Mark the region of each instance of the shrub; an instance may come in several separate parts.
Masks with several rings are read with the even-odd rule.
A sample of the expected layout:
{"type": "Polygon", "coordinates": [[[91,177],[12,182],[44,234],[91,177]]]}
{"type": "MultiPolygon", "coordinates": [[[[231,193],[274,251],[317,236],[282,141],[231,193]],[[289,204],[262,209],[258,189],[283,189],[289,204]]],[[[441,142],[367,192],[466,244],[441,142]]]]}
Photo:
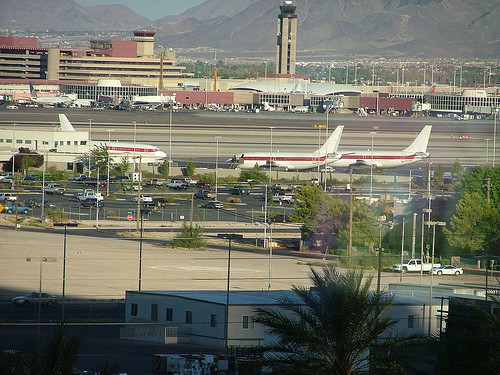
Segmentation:
{"type": "Polygon", "coordinates": [[[241,203],[241,199],[236,197],[229,197],[228,199],[228,203],[238,204],[241,203]]]}
{"type": "Polygon", "coordinates": [[[115,217],[117,216],[115,211],[113,210],[108,210],[107,213],[107,217],[115,217]]]}
{"type": "Polygon", "coordinates": [[[67,218],[65,212],[61,210],[53,210],[49,209],[47,213],[47,218],[53,221],[54,222],[62,222],[67,221],[67,218]]]}
{"type": "Polygon", "coordinates": [[[194,228],[192,225],[188,225],[187,222],[183,222],[181,230],[175,237],[171,242],[171,245],[175,247],[193,248],[197,248],[201,247],[205,245],[205,241],[201,238],[203,234],[203,227],[196,224],[194,228]]]}

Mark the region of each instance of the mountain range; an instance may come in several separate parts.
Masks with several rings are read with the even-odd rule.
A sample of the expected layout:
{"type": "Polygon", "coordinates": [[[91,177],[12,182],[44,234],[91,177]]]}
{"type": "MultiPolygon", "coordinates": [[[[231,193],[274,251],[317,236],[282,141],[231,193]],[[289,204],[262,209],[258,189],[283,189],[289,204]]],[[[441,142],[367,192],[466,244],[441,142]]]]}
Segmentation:
{"type": "MultiPolygon", "coordinates": [[[[495,0],[295,0],[298,27],[297,44],[298,54],[337,55],[366,55],[388,57],[412,57],[497,58],[500,53],[500,29],[497,25],[500,18],[500,2],[495,0]]],[[[276,26],[281,0],[209,0],[177,16],[168,16],[152,22],[126,7],[117,5],[82,6],[72,0],[1,0],[0,25],[1,29],[34,30],[48,29],[61,30],[130,30],[141,28],[157,30],[156,38],[159,43],[172,48],[197,48],[202,47],[220,50],[234,56],[260,52],[269,54],[274,52],[276,41],[276,26]]]]}

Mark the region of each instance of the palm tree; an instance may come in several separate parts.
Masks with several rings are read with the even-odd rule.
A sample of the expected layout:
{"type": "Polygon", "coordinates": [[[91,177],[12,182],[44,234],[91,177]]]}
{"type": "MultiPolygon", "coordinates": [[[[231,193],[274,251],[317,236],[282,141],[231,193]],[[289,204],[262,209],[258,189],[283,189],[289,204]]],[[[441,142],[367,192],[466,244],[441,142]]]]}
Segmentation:
{"type": "Polygon", "coordinates": [[[326,266],[321,274],[311,268],[310,277],[313,285],[311,289],[294,285],[292,288],[298,299],[283,297],[278,300],[279,308],[263,307],[256,307],[256,322],[268,327],[275,340],[268,346],[263,348],[265,361],[277,373],[285,374],[346,375],[365,374],[371,372],[379,374],[393,374],[404,373],[401,360],[406,359],[405,368],[408,369],[409,356],[404,357],[393,353],[393,349],[418,342],[423,337],[419,335],[396,334],[390,330],[397,322],[386,314],[393,301],[393,297],[384,292],[378,294],[370,292],[371,277],[364,280],[364,273],[360,271],[349,271],[341,273],[331,266],[326,266]]]}

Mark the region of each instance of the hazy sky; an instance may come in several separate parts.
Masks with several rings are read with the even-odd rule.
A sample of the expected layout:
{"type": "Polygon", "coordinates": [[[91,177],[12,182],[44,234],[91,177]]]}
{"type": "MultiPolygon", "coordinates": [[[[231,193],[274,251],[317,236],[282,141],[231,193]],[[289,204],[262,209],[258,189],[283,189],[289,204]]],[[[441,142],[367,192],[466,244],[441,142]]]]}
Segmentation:
{"type": "Polygon", "coordinates": [[[185,10],[200,4],[206,0],[74,0],[78,3],[85,6],[93,5],[112,4],[118,4],[126,6],[130,8],[137,13],[148,18],[153,21],[161,18],[167,15],[175,15],[183,13],[185,10]]]}

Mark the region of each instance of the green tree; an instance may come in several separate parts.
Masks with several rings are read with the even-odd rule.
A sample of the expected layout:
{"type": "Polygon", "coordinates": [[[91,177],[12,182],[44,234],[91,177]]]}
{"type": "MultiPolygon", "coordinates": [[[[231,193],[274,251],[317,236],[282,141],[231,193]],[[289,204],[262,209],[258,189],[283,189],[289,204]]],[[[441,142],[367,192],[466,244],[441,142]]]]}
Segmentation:
{"type": "Polygon", "coordinates": [[[189,159],[188,163],[186,164],[185,171],[185,176],[192,177],[194,176],[196,167],[192,159],[189,159]]]}
{"type": "Polygon", "coordinates": [[[325,251],[335,245],[337,235],[342,227],[344,227],[348,218],[349,206],[344,200],[334,198],[329,194],[322,191],[321,187],[314,185],[307,185],[302,188],[300,193],[296,193],[296,201],[294,205],[297,214],[292,216],[292,220],[303,223],[301,228],[303,236],[317,240],[321,240],[322,246],[322,250],[325,251]]]}
{"type": "MultiPolygon", "coordinates": [[[[34,151],[32,151],[27,148],[22,147],[18,149],[18,153],[14,155],[14,172],[22,172],[27,175],[29,168],[37,168],[43,165],[44,160],[43,156],[34,151]]],[[[2,168],[3,172],[12,172],[13,156],[7,162],[3,163],[2,168]]]]}
{"type": "Polygon", "coordinates": [[[479,193],[475,192],[470,194],[465,194],[459,201],[456,206],[456,213],[452,217],[450,221],[451,229],[444,228],[443,231],[450,245],[456,248],[463,254],[470,255],[470,252],[485,250],[490,254],[497,254],[497,245],[500,238],[500,216],[497,210],[491,207],[484,198],[479,193]]]}
{"type": "Polygon", "coordinates": [[[435,168],[432,183],[432,187],[435,189],[441,189],[443,188],[444,180],[444,169],[441,163],[435,168]]]}
{"type": "MultiPolygon", "coordinates": [[[[363,246],[372,247],[376,244],[378,244],[379,234],[378,217],[381,216],[376,214],[370,205],[361,201],[354,201],[353,220],[352,244],[356,246],[363,246]]],[[[341,230],[339,234],[339,241],[343,243],[348,243],[350,234],[349,228],[346,227],[341,230]]]]}
{"type": "Polygon", "coordinates": [[[258,182],[264,183],[268,181],[268,177],[267,173],[256,165],[251,169],[245,169],[240,171],[240,175],[239,176],[238,181],[243,182],[249,182],[251,186],[255,183],[258,182]]]}
{"type": "Polygon", "coordinates": [[[372,277],[364,279],[363,271],[347,271],[344,275],[329,265],[320,273],[311,268],[310,277],[313,288],[292,285],[292,289],[298,298],[281,297],[278,301],[278,307],[256,307],[256,322],[267,327],[275,340],[263,348],[265,361],[278,374],[329,375],[350,375],[374,373],[380,374],[385,373],[390,374],[407,373],[402,370],[401,361],[405,359],[405,371],[410,367],[410,357],[403,357],[402,351],[396,356],[394,349],[400,346],[418,343],[423,338],[417,335],[395,334],[391,330],[397,322],[388,315],[388,309],[392,305],[394,297],[384,292],[378,294],[370,292],[372,277]]]}
{"type": "Polygon", "coordinates": [[[119,163],[118,163],[114,166],[114,170],[116,174],[120,176],[125,174],[130,168],[131,164],[128,158],[124,157],[122,157],[119,163]]]}
{"type": "Polygon", "coordinates": [[[169,160],[164,160],[159,166],[158,168],[158,172],[165,178],[167,178],[169,175],[169,160]]]}
{"type": "Polygon", "coordinates": [[[108,158],[109,154],[107,149],[105,145],[100,146],[98,145],[91,150],[91,165],[92,169],[99,169],[99,174],[103,174],[107,173],[108,167],[108,158]]]}

